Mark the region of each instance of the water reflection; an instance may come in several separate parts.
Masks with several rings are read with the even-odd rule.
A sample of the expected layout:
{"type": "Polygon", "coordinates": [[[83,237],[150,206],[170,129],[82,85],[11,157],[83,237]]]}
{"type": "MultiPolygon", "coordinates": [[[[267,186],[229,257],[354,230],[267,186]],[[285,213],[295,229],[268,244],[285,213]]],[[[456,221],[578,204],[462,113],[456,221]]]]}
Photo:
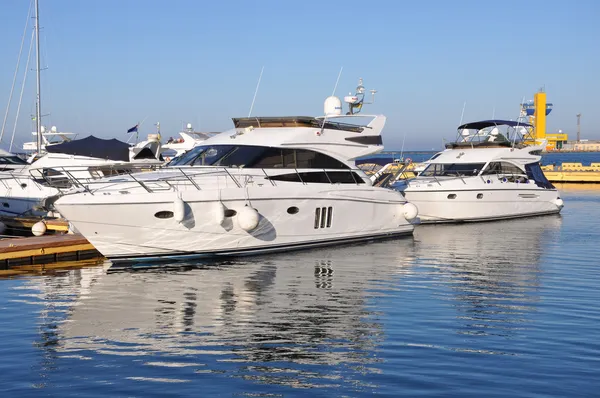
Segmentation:
{"type": "MultiPolygon", "coordinates": [[[[171,268],[139,270],[110,270],[96,267],[72,271],[62,275],[31,280],[26,288],[39,291],[38,298],[45,306],[40,316],[39,347],[45,354],[40,373],[44,379],[58,368],[56,362],[67,359],[88,360],[75,365],[87,374],[94,373],[101,383],[113,379],[193,382],[201,374],[233,376],[238,380],[298,387],[334,387],[343,385],[364,391],[372,387],[361,375],[378,373],[384,359],[378,353],[389,337],[397,308],[409,308],[413,302],[423,303],[418,317],[402,319],[425,344],[452,345],[446,341],[435,341],[435,333],[418,323],[421,319],[447,324],[457,336],[479,339],[498,337],[511,339],[528,321],[528,315],[537,306],[540,265],[547,246],[557,240],[561,217],[542,217],[531,219],[479,224],[424,226],[417,229],[414,240],[407,239],[209,264],[173,264],[171,268]],[[112,369],[108,374],[102,370],[108,366],[112,369]]],[[[470,342],[464,351],[479,349],[477,343],[470,342]]],[[[491,353],[502,351],[492,344],[485,347],[491,353]]]]}
{"type": "MultiPolygon", "coordinates": [[[[383,328],[376,309],[369,301],[376,290],[387,284],[392,291],[398,280],[397,275],[407,274],[414,259],[414,241],[405,239],[352,247],[291,253],[285,256],[268,256],[249,260],[190,266],[178,264],[177,268],[116,272],[105,272],[101,267],[72,271],[69,279],[55,278],[43,279],[44,302],[49,303],[52,290],[64,300],[69,296],[71,300],[61,317],[44,318],[42,328],[53,331],[52,348],[44,344],[43,350],[59,351],[63,358],[88,358],[100,355],[141,358],[151,367],[190,366],[196,373],[211,372],[232,372],[243,378],[297,386],[323,385],[324,380],[343,378],[339,375],[330,375],[328,370],[310,371],[303,368],[310,365],[333,365],[354,366],[378,362],[372,350],[380,342],[383,328]]],[[[126,370],[128,365],[122,364],[125,377],[142,377],[126,370]]]]}
{"type": "Polygon", "coordinates": [[[541,261],[547,248],[557,244],[562,220],[560,216],[546,216],[511,221],[470,224],[427,226],[418,229],[415,235],[417,242],[417,256],[422,265],[431,268],[431,272],[438,282],[448,287],[448,292],[441,290],[439,294],[452,301],[459,312],[456,316],[464,322],[458,333],[474,335],[484,335],[495,334],[506,337],[519,331],[521,324],[527,322],[527,313],[535,310],[534,305],[539,299],[537,292],[539,285],[540,267],[541,261]]]}

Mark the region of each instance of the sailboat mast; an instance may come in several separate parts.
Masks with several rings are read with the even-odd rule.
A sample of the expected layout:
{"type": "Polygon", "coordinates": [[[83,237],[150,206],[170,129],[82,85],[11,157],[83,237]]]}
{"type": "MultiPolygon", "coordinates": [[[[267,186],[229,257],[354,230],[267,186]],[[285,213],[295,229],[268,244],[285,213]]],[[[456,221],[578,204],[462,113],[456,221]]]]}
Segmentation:
{"type": "Polygon", "coordinates": [[[41,95],[40,72],[40,44],[39,33],[40,29],[39,24],[39,5],[38,0],[35,0],[35,27],[36,49],[36,60],[37,64],[36,68],[37,86],[36,109],[36,116],[37,138],[37,153],[40,154],[41,152],[42,141],[41,130],[41,95]]]}

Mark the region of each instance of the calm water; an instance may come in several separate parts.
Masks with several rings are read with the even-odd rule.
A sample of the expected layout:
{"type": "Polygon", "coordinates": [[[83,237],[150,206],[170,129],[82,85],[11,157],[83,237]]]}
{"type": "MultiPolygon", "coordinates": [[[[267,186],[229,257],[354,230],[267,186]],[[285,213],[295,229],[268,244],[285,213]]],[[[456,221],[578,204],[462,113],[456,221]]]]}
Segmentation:
{"type": "Polygon", "coordinates": [[[193,264],[162,269],[114,272],[97,266],[45,275],[0,280],[0,392],[2,396],[154,396],[175,395],[204,396],[211,394],[230,396],[411,396],[504,397],[587,397],[600,396],[600,231],[600,190],[565,187],[566,207],[562,215],[473,225],[422,226],[417,229],[413,238],[331,249],[300,252],[215,264],[193,264]]]}

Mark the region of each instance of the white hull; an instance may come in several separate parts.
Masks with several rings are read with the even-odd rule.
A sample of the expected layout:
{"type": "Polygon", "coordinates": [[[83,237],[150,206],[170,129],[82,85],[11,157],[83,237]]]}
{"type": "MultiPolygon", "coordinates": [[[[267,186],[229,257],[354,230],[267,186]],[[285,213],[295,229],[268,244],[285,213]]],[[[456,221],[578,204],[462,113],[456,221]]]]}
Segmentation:
{"type": "Polygon", "coordinates": [[[407,200],[416,205],[419,211],[419,217],[422,223],[449,222],[462,222],[485,221],[534,216],[559,213],[562,207],[556,204],[559,195],[557,190],[539,188],[534,184],[523,184],[519,185],[513,183],[479,184],[471,179],[464,179],[467,185],[460,181],[454,182],[454,189],[444,183],[440,186],[424,188],[420,190],[416,188],[406,189],[404,193],[407,200]],[[494,189],[490,188],[491,185],[497,185],[494,189]]]}
{"type": "Polygon", "coordinates": [[[185,205],[185,217],[181,223],[174,218],[156,218],[155,213],[174,211],[177,192],[121,194],[115,192],[109,195],[83,193],[65,196],[56,203],[58,210],[105,256],[113,260],[130,260],[151,259],[159,257],[222,256],[257,254],[382,238],[412,233],[414,227],[403,217],[403,206],[406,201],[400,193],[382,188],[350,185],[346,187],[316,184],[282,187],[229,188],[218,190],[187,190],[180,193],[185,205]],[[250,198],[249,203],[260,215],[260,222],[256,228],[248,232],[240,227],[237,215],[227,217],[220,223],[220,206],[239,212],[248,202],[245,198],[250,198]],[[331,210],[330,226],[316,218],[316,208],[331,210]],[[288,213],[289,208],[298,208],[296,215],[288,213]]]}

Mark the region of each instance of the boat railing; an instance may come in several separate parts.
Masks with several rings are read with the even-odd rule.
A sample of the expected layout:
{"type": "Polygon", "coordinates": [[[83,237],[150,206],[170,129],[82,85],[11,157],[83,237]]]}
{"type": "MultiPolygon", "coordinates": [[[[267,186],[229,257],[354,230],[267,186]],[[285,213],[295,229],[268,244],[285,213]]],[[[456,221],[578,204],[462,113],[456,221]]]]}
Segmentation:
{"type": "MultiPolygon", "coordinates": [[[[256,178],[264,176],[265,182],[261,181],[258,185],[267,184],[277,186],[279,182],[299,182],[305,185],[315,181],[308,181],[304,171],[296,169],[286,169],[296,174],[296,181],[280,180],[275,178],[282,173],[270,174],[263,168],[232,168],[217,166],[172,166],[164,167],[130,166],[123,168],[104,166],[102,170],[104,174],[99,178],[87,167],[66,166],[62,167],[52,167],[50,173],[46,170],[30,170],[32,177],[44,179],[47,185],[54,187],[64,194],[74,190],[83,191],[94,194],[97,187],[115,184],[131,183],[141,187],[148,193],[182,190],[182,185],[202,190],[200,179],[205,180],[212,177],[217,179],[216,185],[224,187],[231,183],[238,188],[243,188],[257,183],[256,178]],[[150,176],[149,171],[162,171],[150,176]]],[[[304,169],[311,172],[323,173],[328,183],[333,184],[340,183],[339,179],[333,178],[333,173],[348,172],[353,184],[361,184],[365,182],[361,176],[362,170],[355,168],[349,169],[304,169]]]]}
{"type": "Polygon", "coordinates": [[[0,174],[0,184],[9,192],[17,186],[11,185],[11,181],[15,183],[22,188],[32,185],[41,191],[43,189],[43,185],[39,183],[39,181],[30,177],[30,176],[23,172],[5,171],[0,174]]]}

